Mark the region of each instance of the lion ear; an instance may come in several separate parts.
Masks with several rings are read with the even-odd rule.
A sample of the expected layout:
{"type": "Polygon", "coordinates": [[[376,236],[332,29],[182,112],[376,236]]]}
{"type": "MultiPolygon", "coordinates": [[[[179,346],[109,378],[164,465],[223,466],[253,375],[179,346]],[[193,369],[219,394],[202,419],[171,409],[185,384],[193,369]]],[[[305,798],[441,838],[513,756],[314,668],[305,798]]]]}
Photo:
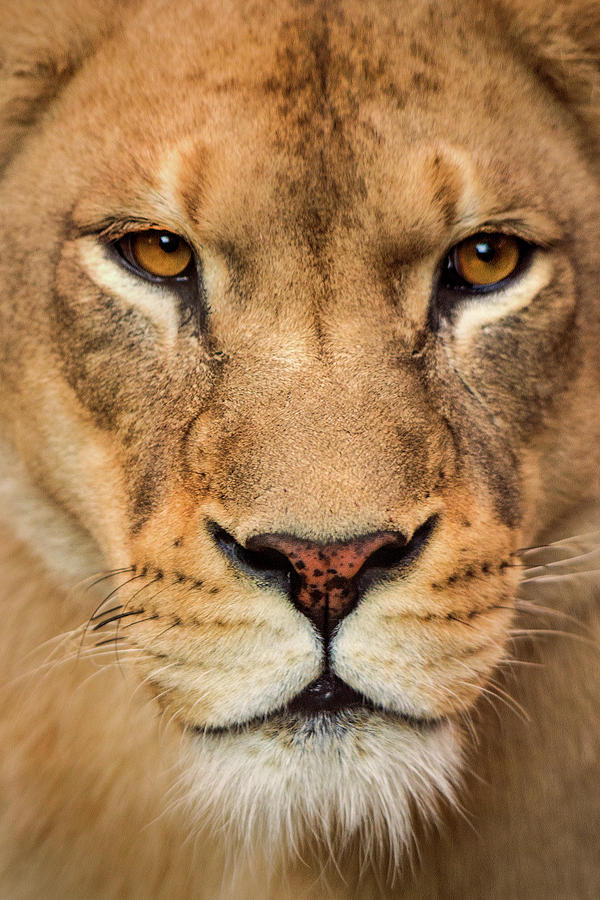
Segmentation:
{"type": "Polygon", "coordinates": [[[113,22],[112,12],[116,9],[115,0],[5,0],[2,4],[2,26],[0,30],[0,172],[18,149],[26,131],[32,127],[99,41],[110,29],[113,22]]]}
{"type": "Polygon", "coordinates": [[[507,13],[507,30],[515,36],[528,62],[534,69],[536,74],[557,97],[574,111],[589,131],[600,139],[600,0],[504,0],[503,5],[507,13]]]}

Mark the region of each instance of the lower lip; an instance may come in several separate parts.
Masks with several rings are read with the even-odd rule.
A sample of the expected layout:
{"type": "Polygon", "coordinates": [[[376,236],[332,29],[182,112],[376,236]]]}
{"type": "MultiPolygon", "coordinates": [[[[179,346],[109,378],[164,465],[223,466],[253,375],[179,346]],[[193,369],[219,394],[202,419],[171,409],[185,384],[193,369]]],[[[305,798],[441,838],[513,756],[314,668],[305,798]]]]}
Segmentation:
{"type": "Polygon", "coordinates": [[[356,703],[331,710],[327,709],[304,711],[287,708],[279,709],[265,716],[259,716],[241,723],[237,723],[227,726],[187,726],[191,731],[202,736],[229,736],[246,734],[250,731],[259,731],[264,727],[284,730],[308,728],[312,731],[317,730],[334,730],[339,727],[346,731],[351,731],[353,727],[362,727],[371,719],[384,718],[388,723],[411,728],[420,732],[433,730],[441,724],[442,719],[420,718],[366,704],[356,703]]]}

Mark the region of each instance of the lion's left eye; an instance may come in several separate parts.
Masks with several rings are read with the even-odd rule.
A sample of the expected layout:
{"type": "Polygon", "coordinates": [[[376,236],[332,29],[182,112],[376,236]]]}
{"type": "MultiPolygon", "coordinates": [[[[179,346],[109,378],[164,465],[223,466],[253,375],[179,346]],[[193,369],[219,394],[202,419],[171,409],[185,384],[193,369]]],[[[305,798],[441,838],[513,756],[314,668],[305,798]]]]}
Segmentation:
{"type": "Polygon", "coordinates": [[[189,274],[193,263],[193,254],[190,245],[182,238],[176,234],[165,230],[149,229],[144,231],[129,233],[115,243],[116,248],[125,261],[141,276],[155,280],[184,278],[189,274]]]}
{"type": "Polygon", "coordinates": [[[530,250],[530,245],[516,237],[500,233],[479,233],[461,242],[450,251],[445,262],[445,268],[442,274],[443,286],[451,289],[468,290],[475,292],[492,289],[512,276],[516,275],[530,250]]]}

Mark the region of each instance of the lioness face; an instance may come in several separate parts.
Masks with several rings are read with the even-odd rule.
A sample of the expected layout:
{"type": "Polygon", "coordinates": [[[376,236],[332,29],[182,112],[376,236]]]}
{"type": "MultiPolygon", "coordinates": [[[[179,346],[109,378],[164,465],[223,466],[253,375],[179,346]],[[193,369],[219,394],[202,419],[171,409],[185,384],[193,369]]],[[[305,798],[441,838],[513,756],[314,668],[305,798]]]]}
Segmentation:
{"type": "Polygon", "coordinates": [[[586,341],[594,340],[586,305],[593,258],[590,183],[565,113],[503,41],[498,22],[478,20],[478,6],[336,4],[214,6],[144,2],[71,80],[11,165],[2,183],[6,253],[1,275],[12,304],[8,341],[21,347],[12,430],[22,456],[56,501],[100,547],[107,567],[119,570],[87,633],[138,649],[141,676],[182,731],[190,783],[227,819],[252,809],[261,825],[286,822],[351,831],[381,820],[396,839],[406,835],[410,796],[425,806],[451,791],[460,765],[461,720],[487,686],[506,650],[518,573],[515,552],[550,513],[541,485],[552,470],[557,492],[570,476],[563,448],[586,428],[568,412],[579,383],[595,376],[582,365],[586,341]]]}

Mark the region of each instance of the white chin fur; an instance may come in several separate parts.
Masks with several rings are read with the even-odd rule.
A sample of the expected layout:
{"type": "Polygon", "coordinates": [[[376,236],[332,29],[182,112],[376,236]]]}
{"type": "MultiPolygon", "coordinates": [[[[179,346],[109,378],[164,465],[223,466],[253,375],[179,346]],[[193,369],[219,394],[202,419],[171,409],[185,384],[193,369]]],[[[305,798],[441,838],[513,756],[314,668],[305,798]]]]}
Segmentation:
{"type": "Polygon", "coordinates": [[[419,729],[376,713],[351,711],[334,719],[324,719],[317,725],[280,720],[250,726],[242,732],[192,735],[185,753],[183,785],[194,819],[202,829],[209,825],[217,833],[224,833],[239,868],[240,854],[248,861],[267,860],[270,869],[313,844],[326,845],[334,859],[356,835],[366,858],[382,853],[389,854],[396,868],[413,843],[412,811],[417,808],[428,821],[434,820],[442,797],[453,803],[462,758],[459,727],[447,721],[419,729]]]}

